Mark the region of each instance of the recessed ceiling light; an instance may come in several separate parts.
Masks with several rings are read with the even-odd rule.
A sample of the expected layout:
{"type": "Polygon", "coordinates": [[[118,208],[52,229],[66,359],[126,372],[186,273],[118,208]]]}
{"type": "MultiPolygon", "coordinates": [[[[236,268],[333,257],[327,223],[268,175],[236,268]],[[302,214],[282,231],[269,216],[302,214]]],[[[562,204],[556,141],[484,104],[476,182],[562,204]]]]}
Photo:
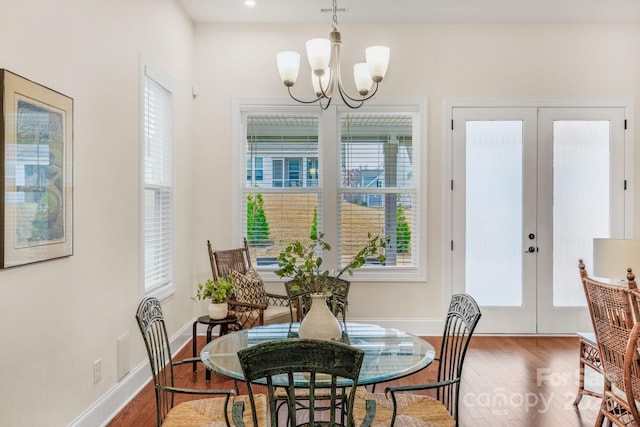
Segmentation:
{"type": "Polygon", "coordinates": [[[256,1],[254,0],[245,0],[244,4],[248,7],[254,7],[256,5],[256,1]]]}

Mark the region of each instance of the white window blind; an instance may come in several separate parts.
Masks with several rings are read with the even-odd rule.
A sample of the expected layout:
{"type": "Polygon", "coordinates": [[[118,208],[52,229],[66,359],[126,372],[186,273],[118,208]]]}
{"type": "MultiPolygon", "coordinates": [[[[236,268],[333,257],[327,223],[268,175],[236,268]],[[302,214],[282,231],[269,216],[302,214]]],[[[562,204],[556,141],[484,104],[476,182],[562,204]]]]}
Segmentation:
{"type": "Polygon", "coordinates": [[[154,77],[153,72],[146,65],[144,77],[144,118],[143,122],[144,148],[144,275],[145,291],[148,292],[170,284],[172,276],[173,230],[174,215],[173,196],[173,104],[172,93],[154,77]]]}

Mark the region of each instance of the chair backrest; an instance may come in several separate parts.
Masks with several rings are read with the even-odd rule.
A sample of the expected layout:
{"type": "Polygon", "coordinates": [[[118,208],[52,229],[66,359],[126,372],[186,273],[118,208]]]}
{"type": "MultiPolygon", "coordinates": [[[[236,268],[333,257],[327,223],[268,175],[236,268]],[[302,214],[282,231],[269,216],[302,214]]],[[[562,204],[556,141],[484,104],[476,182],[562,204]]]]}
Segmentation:
{"type": "Polygon", "coordinates": [[[631,343],[630,338],[639,318],[638,313],[638,293],[635,278],[630,268],[627,271],[628,286],[609,284],[598,281],[588,277],[584,263],[580,260],[579,265],[580,273],[599,349],[599,353],[605,378],[613,386],[623,391],[633,390],[629,396],[635,396],[635,400],[640,398],[640,386],[637,362],[638,358],[637,347],[637,340],[631,343]]]}
{"type": "Polygon", "coordinates": [[[640,399],[640,357],[639,353],[640,341],[640,322],[636,322],[631,331],[624,362],[625,391],[627,398],[629,402],[635,402],[629,406],[633,417],[637,424],[640,419],[640,411],[638,410],[637,403],[640,399]]]}
{"type": "MultiPolygon", "coordinates": [[[[302,387],[308,386],[309,394],[301,398],[304,402],[305,409],[310,425],[320,420],[326,421],[331,425],[342,425],[353,426],[353,406],[355,401],[356,387],[337,387],[338,377],[349,380],[352,386],[356,384],[364,357],[364,351],[339,342],[293,338],[284,340],[267,342],[238,351],[238,356],[244,375],[251,404],[252,414],[256,413],[254,399],[253,382],[261,380],[267,387],[267,395],[270,411],[270,422],[273,427],[278,425],[278,408],[283,398],[288,409],[289,425],[294,426],[300,424],[300,420],[296,421],[297,411],[300,407],[296,400],[295,386],[302,387]],[[279,380],[286,382],[286,398],[276,394],[276,387],[273,383],[279,380]],[[315,398],[317,388],[323,388],[323,400],[315,398]],[[327,400],[328,393],[331,397],[327,400]]],[[[254,426],[258,422],[254,417],[254,426]]]]}
{"type": "Polygon", "coordinates": [[[248,269],[252,267],[250,254],[246,237],[243,242],[243,247],[238,248],[214,251],[209,240],[207,240],[207,244],[211,267],[213,278],[215,280],[220,277],[228,276],[232,270],[238,271],[240,273],[245,274],[248,269]]]}
{"type": "Polygon", "coordinates": [[[173,406],[174,402],[174,393],[165,390],[164,387],[171,387],[174,385],[172,357],[169,345],[169,341],[163,316],[159,300],[153,297],[146,297],[140,302],[136,314],[136,319],[144,340],[152,373],[156,402],[156,407],[157,425],[160,426],[167,414],[173,406]]]}
{"type": "MultiPolygon", "coordinates": [[[[346,314],[348,306],[348,295],[350,286],[350,282],[339,278],[327,277],[326,287],[331,293],[331,297],[326,298],[329,308],[336,318],[341,319],[344,323],[346,320],[346,314]]],[[[303,290],[294,290],[295,282],[292,280],[285,282],[286,293],[290,300],[291,321],[304,319],[304,318],[311,308],[311,292],[303,290]],[[298,319],[294,319],[293,307],[297,309],[297,315],[298,319]]]]}
{"type": "Polygon", "coordinates": [[[447,382],[446,386],[438,388],[437,397],[447,408],[457,422],[458,416],[459,393],[463,364],[469,343],[481,315],[477,302],[470,296],[466,294],[456,294],[452,296],[446,317],[439,358],[438,375],[438,381],[447,382]]]}

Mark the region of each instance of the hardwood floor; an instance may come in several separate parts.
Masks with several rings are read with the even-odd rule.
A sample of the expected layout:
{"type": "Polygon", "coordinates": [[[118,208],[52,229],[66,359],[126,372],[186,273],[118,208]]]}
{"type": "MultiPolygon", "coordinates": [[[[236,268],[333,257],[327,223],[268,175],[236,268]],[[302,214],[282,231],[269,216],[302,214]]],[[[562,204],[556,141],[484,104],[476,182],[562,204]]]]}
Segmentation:
{"type": "MultiPolygon", "coordinates": [[[[529,426],[554,427],[593,426],[600,402],[597,398],[584,396],[577,410],[573,405],[578,385],[579,376],[578,361],[578,337],[505,337],[473,336],[465,362],[460,400],[460,427],[519,427],[529,426]]],[[[155,401],[150,383],[109,423],[108,427],[124,426],[151,427],[155,425],[155,401]]],[[[213,373],[210,383],[205,382],[203,365],[199,364],[196,374],[191,371],[191,365],[179,366],[176,372],[177,385],[194,388],[233,388],[233,383],[213,373]]],[[[435,369],[429,368],[395,383],[420,383],[434,381],[435,369]]],[[[602,378],[587,368],[585,383],[592,389],[602,389],[602,378]]],[[[176,355],[177,360],[190,356],[191,347],[190,343],[176,355]]],[[[439,337],[424,337],[438,349],[439,337]]],[[[190,396],[176,396],[178,402],[188,400],[190,396]]],[[[377,385],[377,391],[382,391],[388,383],[377,385]]],[[[198,337],[199,349],[204,343],[204,337],[198,337]]]]}

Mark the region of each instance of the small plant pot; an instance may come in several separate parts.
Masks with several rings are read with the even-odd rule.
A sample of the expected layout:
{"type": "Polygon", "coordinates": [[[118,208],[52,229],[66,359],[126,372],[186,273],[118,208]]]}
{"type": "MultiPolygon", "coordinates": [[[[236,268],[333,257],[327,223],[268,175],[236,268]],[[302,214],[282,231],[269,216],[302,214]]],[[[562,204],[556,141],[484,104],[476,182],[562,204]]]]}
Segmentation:
{"type": "Polygon", "coordinates": [[[208,314],[211,319],[218,320],[226,318],[228,313],[228,305],[225,301],[225,303],[210,303],[208,307],[208,314]]]}

